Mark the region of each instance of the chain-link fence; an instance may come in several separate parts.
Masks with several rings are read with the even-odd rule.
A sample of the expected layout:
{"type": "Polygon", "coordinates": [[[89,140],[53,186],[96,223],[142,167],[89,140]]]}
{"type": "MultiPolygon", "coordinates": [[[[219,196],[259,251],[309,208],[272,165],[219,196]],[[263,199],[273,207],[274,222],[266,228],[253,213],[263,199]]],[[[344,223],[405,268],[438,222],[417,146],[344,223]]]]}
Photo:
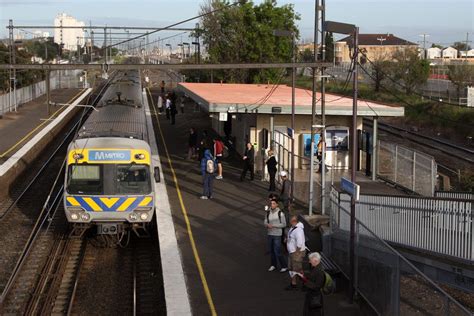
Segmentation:
{"type": "Polygon", "coordinates": [[[425,196],[433,196],[434,194],[436,183],[437,165],[434,158],[428,155],[420,153],[397,144],[384,141],[378,141],[378,148],[377,175],[383,179],[387,180],[407,189],[425,196]]]}
{"type": "MultiPolygon", "coordinates": [[[[46,81],[44,80],[37,83],[18,89],[14,92],[11,92],[0,96],[0,115],[15,110],[15,105],[17,106],[26,103],[43,95],[46,94],[46,81]]],[[[66,88],[82,88],[85,84],[79,80],[83,72],[80,70],[63,70],[59,71],[52,71],[50,75],[50,90],[66,88]]]]}

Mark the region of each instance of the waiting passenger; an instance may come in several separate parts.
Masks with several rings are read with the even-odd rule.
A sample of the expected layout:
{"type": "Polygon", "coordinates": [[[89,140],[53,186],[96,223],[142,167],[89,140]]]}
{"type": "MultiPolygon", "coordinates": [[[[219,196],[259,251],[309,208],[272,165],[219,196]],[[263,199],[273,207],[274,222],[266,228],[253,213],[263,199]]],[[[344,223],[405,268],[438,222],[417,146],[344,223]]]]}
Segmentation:
{"type": "Polygon", "coordinates": [[[195,159],[196,154],[197,140],[197,133],[194,128],[191,127],[189,131],[188,146],[188,154],[187,158],[190,159],[195,159]]]}
{"type": "Polygon", "coordinates": [[[271,148],[268,152],[268,157],[266,161],[267,169],[270,178],[269,181],[270,182],[268,191],[275,191],[276,189],[275,181],[277,169],[277,161],[274,155],[273,149],[272,151],[271,148]]]}
{"type": "Polygon", "coordinates": [[[283,213],[278,206],[278,201],[274,198],[270,203],[270,207],[266,213],[264,221],[264,224],[267,229],[267,239],[271,257],[271,264],[268,270],[269,272],[273,271],[277,268],[279,262],[280,268],[280,272],[282,273],[288,270],[286,261],[282,253],[281,245],[283,232],[286,226],[286,221],[285,217],[283,213]]]}
{"type": "Polygon", "coordinates": [[[213,184],[214,176],[217,165],[209,149],[206,149],[203,157],[201,160],[201,171],[203,178],[203,193],[200,198],[204,200],[212,198],[213,190],[213,184]]]}
{"type": "Polygon", "coordinates": [[[280,196],[280,201],[283,203],[285,215],[288,219],[289,217],[290,207],[291,187],[291,182],[288,178],[288,173],[285,171],[281,171],[280,174],[280,178],[282,182],[280,196]]]}
{"type": "Polygon", "coordinates": [[[254,163],[255,153],[253,145],[249,142],[246,145],[246,147],[243,158],[243,162],[244,164],[240,179],[242,182],[245,178],[248,170],[250,173],[250,180],[253,181],[254,179],[254,163]]]}
{"type": "Polygon", "coordinates": [[[303,266],[302,262],[305,255],[306,249],[305,240],[304,227],[303,223],[299,222],[297,215],[293,215],[290,219],[291,228],[289,229],[286,240],[287,244],[287,248],[289,256],[289,262],[288,267],[290,271],[291,283],[285,290],[293,290],[297,289],[297,284],[298,274],[303,274],[303,266]]]}
{"type": "Polygon", "coordinates": [[[304,308],[303,315],[323,315],[324,306],[323,301],[323,296],[321,291],[326,281],[326,276],[323,268],[321,264],[321,257],[319,253],[313,252],[308,255],[308,258],[311,265],[311,273],[307,276],[299,275],[303,282],[303,286],[307,289],[305,297],[304,308]]]}

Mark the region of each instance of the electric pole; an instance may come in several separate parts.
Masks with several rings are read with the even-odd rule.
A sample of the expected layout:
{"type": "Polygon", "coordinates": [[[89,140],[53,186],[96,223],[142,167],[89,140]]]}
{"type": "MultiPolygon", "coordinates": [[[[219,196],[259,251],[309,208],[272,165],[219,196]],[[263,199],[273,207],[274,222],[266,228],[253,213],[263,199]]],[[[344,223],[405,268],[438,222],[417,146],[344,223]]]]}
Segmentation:
{"type": "Polygon", "coordinates": [[[426,34],[422,34],[419,36],[423,37],[423,59],[426,59],[427,58],[426,49],[426,38],[430,36],[431,35],[426,34]]]}

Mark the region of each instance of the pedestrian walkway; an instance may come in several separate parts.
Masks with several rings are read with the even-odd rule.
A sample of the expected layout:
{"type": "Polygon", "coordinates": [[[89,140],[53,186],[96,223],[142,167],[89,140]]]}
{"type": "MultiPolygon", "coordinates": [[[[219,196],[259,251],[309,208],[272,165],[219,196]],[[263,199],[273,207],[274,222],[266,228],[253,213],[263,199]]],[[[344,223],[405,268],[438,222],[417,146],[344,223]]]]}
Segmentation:
{"type": "MultiPolygon", "coordinates": [[[[51,106],[51,114],[48,118],[46,104],[46,95],[40,97],[24,104],[19,107],[17,112],[12,112],[6,113],[0,121],[0,135],[2,135],[0,142],[0,162],[4,161],[19,149],[25,143],[41,130],[65,108],[65,106],[51,106]]],[[[82,93],[84,89],[59,89],[51,91],[51,102],[58,103],[70,103],[82,93]]]]}
{"type": "MultiPolygon", "coordinates": [[[[234,162],[224,161],[224,180],[214,180],[214,198],[210,200],[199,200],[202,190],[202,180],[197,161],[186,160],[188,129],[193,126],[200,134],[204,129],[211,130],[208,114],[193,112],[193,106],[186,106],[185,113],[176,115],[176,125],[172,125],[162,114],[158,116],[159,124],[155,125],[157,141],[179,246],[183,263],[187,286],[191,301],[193,313],[197,315],[215,314],[228,315],[301,315],[305,293],[300,291],[287,292],[283,289],[289,284],[288,273],[267,272],[270,262],[269,254],[266,248],[266,233],[263,226],[264,210],[267,193],[267,184],[259,181],[248,182],[239,182],[240,166],[234,162]]],[[[339,293],[326,298],[326,315],[362,315],[355,306],[345,303],[345,294],[339,293]]],[[[153,102],[157,102],[158,90],[152,88],[153,102]]]]}

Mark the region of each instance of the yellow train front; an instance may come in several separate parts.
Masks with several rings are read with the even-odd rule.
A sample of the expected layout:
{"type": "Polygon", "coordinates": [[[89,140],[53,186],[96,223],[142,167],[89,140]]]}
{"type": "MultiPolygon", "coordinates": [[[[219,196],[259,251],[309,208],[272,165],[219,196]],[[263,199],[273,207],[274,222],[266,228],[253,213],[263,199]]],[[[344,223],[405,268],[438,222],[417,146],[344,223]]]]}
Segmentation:
{"type": "Polygon", "coordinates": [[[97,234],[121,234],[132,230],[139,234],[146,233],[148,224],[152,221],[155,206],[153,181],[159,181],[159,170],[153,167],[151,161],[151,151],[148,140],[145,111],[143,107],[140,81],[138,72],[123,72],[116,75],[97,107],[84,124],[77,137],[68,147],[64,202],[67,219],[74,227],[74,234],[79,235],[92,226],[97,226],[97,234]]]}

